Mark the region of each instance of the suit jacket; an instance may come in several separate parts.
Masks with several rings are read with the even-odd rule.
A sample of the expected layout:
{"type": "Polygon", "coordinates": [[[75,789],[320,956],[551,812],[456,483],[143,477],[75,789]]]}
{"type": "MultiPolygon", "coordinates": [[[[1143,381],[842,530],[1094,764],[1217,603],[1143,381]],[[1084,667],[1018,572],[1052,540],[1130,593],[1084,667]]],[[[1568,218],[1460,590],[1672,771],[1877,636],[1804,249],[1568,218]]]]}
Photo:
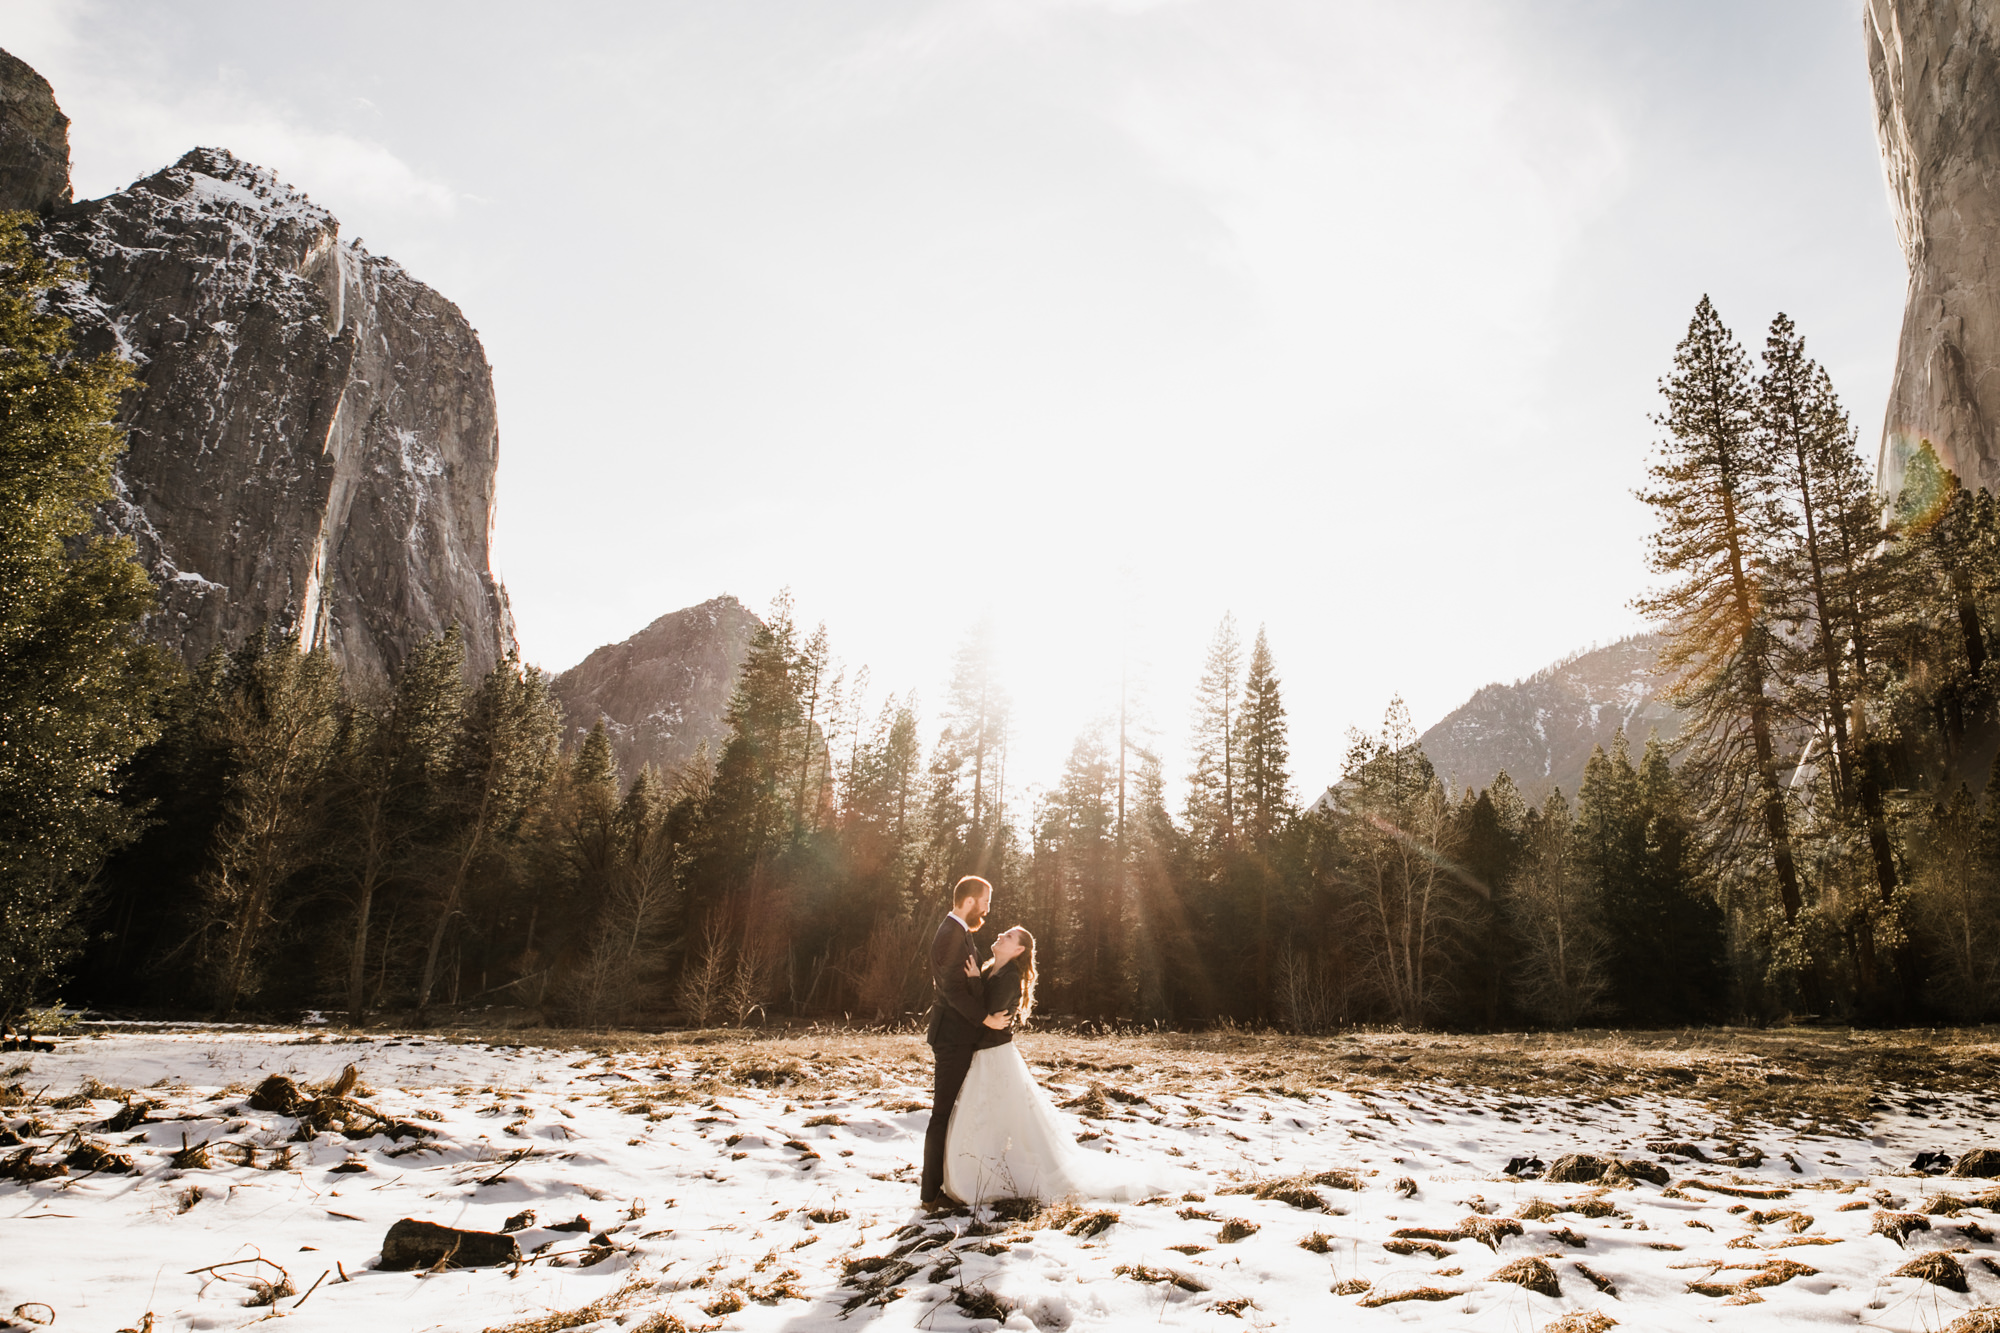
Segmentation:
{"type": "Polygon", "coordinates": [[[988,1031],[982,1023],[989,1010],[984,1008],[986,983],[983,977],[965,975],[964,960],[978,957],[970,932],[955,919],[949,916],[938,927],[929,956],[935,997],[927,1040],[933,1048],[976,1049],[981,1033],[988,1031]]]}
{"type": "MultiPolygon", "coordinates": [[[[986,1013],[1011,1012],[1019,1006],[1023,989],[1023,978],[1017,960],[1010,960],[1007,964],[995,969],[984,978],[986,1013]]],[[[1007,1028],[997,1030],[981,1026],[977,1049],[985,1049],[1012,1042],[1013,1032],[1011,1025],[1007,1028]]]]}

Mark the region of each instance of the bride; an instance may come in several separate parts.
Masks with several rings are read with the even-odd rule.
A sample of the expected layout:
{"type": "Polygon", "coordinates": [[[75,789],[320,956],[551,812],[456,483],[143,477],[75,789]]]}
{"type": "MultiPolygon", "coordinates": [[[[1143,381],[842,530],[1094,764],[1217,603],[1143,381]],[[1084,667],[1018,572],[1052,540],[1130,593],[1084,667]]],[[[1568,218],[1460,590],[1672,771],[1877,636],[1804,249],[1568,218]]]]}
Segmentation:
{"type": "Polygon", "coordinates": [[[988,1014],[1013,1013],[1012,1026],[985,1030],[950,1116],[946,1147],[945,1188],[950,1195],[968,1205],[1014,1197],[1053,1201],[1073,1196],[1118,1201],[1134,1201],[1174,1187],[1168,1182],[1140,1178],[1130,1161],[1083,1150],[1074,1139],[1075,1123],[1055,1109],[1013,1043],[1013,1027],[1025,1022],[1033,1010],[1036,978],[1035,941],[1027,929],[1017,926],[997,937],[984,971],[988,1014]]]}

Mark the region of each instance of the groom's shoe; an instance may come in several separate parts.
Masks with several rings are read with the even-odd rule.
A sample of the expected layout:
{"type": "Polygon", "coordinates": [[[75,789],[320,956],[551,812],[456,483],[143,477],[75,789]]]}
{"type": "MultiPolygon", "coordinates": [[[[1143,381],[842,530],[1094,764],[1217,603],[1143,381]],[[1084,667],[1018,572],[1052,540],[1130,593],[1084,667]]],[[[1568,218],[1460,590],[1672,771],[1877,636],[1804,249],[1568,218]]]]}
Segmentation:
{"type": "Polygon", "coordinates": [[[932,1217],[969,1214],[969,1210],[965,1205],[947,1195],[941,1195],[933,1199],[921,1201],[920,1207],[926,1215],[932,1217]]]}

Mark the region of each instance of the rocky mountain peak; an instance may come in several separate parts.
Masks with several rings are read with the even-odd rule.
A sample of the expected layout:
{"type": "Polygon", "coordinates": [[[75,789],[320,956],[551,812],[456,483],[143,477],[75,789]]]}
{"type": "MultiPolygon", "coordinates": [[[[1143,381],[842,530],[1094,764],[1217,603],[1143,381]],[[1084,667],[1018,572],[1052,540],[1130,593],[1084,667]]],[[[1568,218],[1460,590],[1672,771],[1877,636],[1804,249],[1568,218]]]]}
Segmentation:
{"type": "Polygon", "coordinates": [[[1554,786],[1574,798],[1593,747],[1608,746],[1622,727],[1635,757],[1653,731],[1669,740],[1679,732],[1680,714],[1657,697],[1664,682],[1653,674],[1663,640],[1649,632],[1576,654],[1516,682],[1489,684],[1421,736],[1420,743],[1440,777],[1459,788],[1483,788],[1503,769],[1530,800],[1540,802],[1554,786]]]}
{"type": "MultiPolygon", "coordinates": [[[[89,275],[56,298],[85,353],[113,352],[136,364],[140,383],[120,412],[129,443],[103,525],[132,537],[162,596],[146,632],[190,662],[262,628],[296,629],[306,644],[324,644],[359,680],[385,680],[418,641],[454,623],[462,628],[470,671],[485,671],[515,646],[512,617],[488,560],[499,446],[491,372],[477,336],[458,308],[394,263],[341,239],[337,219],[275,173],[220,148],[195,148],[170,166],[104,198],[68,204],[65,120],[62,185],[40,231],[47,250],[85,265],[89,275]]],[[[0,176],[31,117],[33,87],[0,62],[9,100],[0,106],[0,176]]]]}
{"type": "Polygon", "coordinates": [[[673,774],[689,761],[704,742],[715,756],[728,730],[723,718],[751,639],[761,622],[734,597],[726,595],[662,616],[625,641],[596,649],[582,662],[557,676],[553,685],[573,737],[603,721],[627,779],[648,763],[663,774],[673,774]]]}

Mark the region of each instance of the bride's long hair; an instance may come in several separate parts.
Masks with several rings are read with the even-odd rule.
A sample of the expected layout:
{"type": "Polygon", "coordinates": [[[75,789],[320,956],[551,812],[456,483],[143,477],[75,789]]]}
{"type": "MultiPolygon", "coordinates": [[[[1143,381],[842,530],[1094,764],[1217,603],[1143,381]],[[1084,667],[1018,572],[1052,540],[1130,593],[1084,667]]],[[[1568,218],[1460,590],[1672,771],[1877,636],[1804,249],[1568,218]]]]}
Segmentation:
{"type": "MultiPolygon", "coordinates": [[[[1030,1018],[1034,1005],[1037,976],[1035,939],[1024,926],[1015,926],[1005,933],[1018,935],[1025,945],[1024,949],[1017,959],[1022,971],[1022,992],[1015,1019],[1015,1027],[1024,1026],[1030,1018]]],[[[990,958],[983,969],[990,975],[994,967],[993,962],[990,958]]]]}

